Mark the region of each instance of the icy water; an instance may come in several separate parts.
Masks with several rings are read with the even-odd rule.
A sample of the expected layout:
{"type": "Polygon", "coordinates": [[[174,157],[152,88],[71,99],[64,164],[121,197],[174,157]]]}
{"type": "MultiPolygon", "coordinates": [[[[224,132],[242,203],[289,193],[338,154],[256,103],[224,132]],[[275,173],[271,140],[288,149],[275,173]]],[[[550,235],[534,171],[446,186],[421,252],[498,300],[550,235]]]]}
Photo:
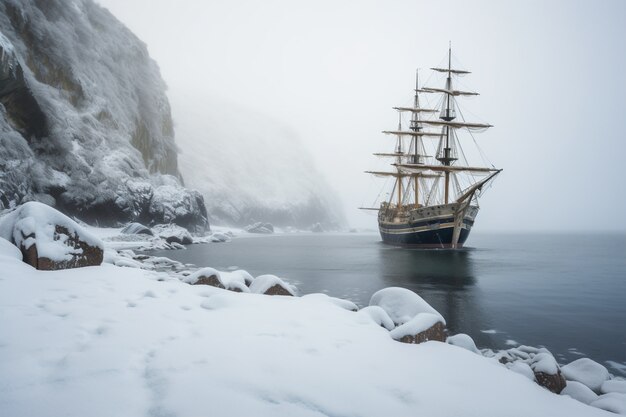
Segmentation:
{"type": "Polygon", "coordinates": [[[462,332],[470,334],[480,347],[505,348],[519,344],[548,347],[563,364],[584,355],[605,364],[614,374],[626,376],[626,234],[593,235],[564,234],[560,235],[519,234],[515,235],[474,233],[467,242],[468,248],[460,251],[400,249],[381,244],[378,234],[293,234],[234,238],[230,243],[189,246],[187,250],[158,252],[157,254],[200,266],[210,266],[223,270],[237,268],[245,269],[255,276],[268,273],[277,275],[296,285],[301,294],[323,292],[336,297],[347,298],[362,306],[368,305],[371,294],[380,289],[391,286],[406,287],[416,292],[443,314],[452,333],[462,332]]]}

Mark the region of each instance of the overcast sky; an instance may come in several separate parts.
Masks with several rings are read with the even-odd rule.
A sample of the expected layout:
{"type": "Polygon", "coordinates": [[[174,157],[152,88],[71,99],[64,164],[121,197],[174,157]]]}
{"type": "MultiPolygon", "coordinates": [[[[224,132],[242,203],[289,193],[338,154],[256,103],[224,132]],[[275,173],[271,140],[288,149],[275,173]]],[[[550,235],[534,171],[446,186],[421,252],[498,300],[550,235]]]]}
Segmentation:
{"type": "MultiPolygon", "coordinates": [[[[481,96],[468,100],[466,118],[489,122],[496,127],[475,137],[492,163],[505,170],[483,197],[477,227],[481,230],[626,230],[626,167],[622,162],[626,152],[625,116],[626,70],[626,0],[580,1],[453,1],[439,2],[409,1],[302,1],[98,0],[146,42],[152,56],[159,64],[172,93],[191,90],[246,106],[294,129],[321,170],[340,195],[352,226],[376,228],[376,216],[359,212],[356,207],[373,203],[385,180],[370,178],[362,171],[383,166],[371,153],[391,150],[394,142],[379,131],[396,127],[397,117],[391,106],[410,104],[415,70],[444,64],[449,40],[458,63],[474,73],[461,79],[463,87],[481,92],[481,96]]],[[[174,118],[184,108],[173,108],[174,118]]]]}

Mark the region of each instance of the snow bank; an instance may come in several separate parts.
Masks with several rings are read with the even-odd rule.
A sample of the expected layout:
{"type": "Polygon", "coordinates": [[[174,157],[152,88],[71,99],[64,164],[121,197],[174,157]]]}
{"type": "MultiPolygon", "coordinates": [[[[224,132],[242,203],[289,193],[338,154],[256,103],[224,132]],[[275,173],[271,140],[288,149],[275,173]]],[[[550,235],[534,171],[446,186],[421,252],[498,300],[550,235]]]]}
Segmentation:
{"type": "Polygon", "coordinates": [[[405,288],[394,287],[390,287],[381,290],[372,295],[369,305],[372,306],[376,305],[385,310],[391,319],[398,325],[405,323],[420,313],[429,313],[438,315],[445,325],[443,317],[439,313],[417,294],[405,288]]]}
{"type": "Polygon", "coordinates": [[[551,393],[483,357],[443,343],[409,345],[396,342],[383,330],[361,315],[341,309],[321,298],[271,297],[187,285],[164,274],[132,268],[121,268],[106,264],[95,268],[45,272],[37,271],[10,257],[0,257],[0,403],[5,416],[36,416],[97,417],[149,415],[194,416],[209,414],[219,416],[289,416],[297,417],[342,416],[376,417],[385,416],[498,416],[517,417],[540,416],[602,417],[608,414],[568,398],[551,393]]]}
{"type": "Polygon", "coordinates": [[[318,298],[316,299],[322,299],[327,301],[337,306],[346,310],[355,312],[359,310],[356,304],[348,300],[329,296],[325,294],[319,293],[312,294],[308,294],[301,297],[303,298],[308,299],[318,298]]]}

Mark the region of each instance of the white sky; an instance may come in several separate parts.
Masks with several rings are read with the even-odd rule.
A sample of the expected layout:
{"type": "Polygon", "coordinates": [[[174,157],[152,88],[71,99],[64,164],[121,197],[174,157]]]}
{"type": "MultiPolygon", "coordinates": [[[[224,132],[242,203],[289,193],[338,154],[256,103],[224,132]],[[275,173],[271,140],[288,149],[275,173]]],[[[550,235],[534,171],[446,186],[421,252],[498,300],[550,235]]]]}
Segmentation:
{"type": "MultiPolygon", "coordinates": [[[[626,81],[626,1],[457,1],[435,2],[411,1],[300,1],[98,0],[146,42],[152,57],[157,60],[171,92],[192,90],[246,106],[294,128],[319,167],[342,197],[348,219],[353,226],[376,228],[376,216],[358,211],[355,207],[371,204],[383,185],[383,180],[371,178],[362,171],[382,167],[372,152],[391,150],[394,142],[379,131],[396,127],[397,117],[391,106],[410,104],[415,70],[443,64],[449,40],[459,63],[474,73],[462,79],[463,85],[482,94],[467,101],[469,111],[496,127],[476,137],[491,162],[505,170],[482,199],[477,226],[483,230],[626,230],[626,172],[622,162],[626,150],[624,130],[626,81]]],[[[184,108],[173,108],[174,118],[184,108]]]]}

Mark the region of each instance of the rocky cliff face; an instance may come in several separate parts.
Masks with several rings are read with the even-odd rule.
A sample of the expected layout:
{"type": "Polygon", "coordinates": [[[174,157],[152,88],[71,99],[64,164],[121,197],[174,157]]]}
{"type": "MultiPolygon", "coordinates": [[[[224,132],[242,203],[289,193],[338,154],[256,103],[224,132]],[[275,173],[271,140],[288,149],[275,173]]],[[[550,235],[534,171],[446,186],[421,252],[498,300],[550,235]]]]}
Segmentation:
{"type": "Polygon", "coordinates": [[[106,10],[89,0],[1,0],[0,5],[0,210],[31,200],[41,201],[88,222],[113,225],[133,220],[149,223],[172,221],[193,229],[208,228],[206,209],[201,194],[183,188],[177,162],[177,154],[170,108],[157,64],[149,57],[146,46],[106,10]]]}

